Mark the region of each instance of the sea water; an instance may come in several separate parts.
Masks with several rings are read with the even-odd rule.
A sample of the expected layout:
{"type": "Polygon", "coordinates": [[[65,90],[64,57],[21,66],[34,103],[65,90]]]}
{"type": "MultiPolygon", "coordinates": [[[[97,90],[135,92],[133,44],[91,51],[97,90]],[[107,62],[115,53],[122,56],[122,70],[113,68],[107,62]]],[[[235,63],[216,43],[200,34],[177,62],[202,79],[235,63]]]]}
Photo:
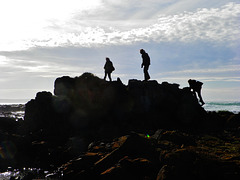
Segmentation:
{"type": "Polygon", "coordinates": [[[236,114],[240,112],[240,102],[228,101],[219,101],[217,102],[206,102],[206,104],[202,107],[207,111],[228,111],[232,112],[236,114]]]}

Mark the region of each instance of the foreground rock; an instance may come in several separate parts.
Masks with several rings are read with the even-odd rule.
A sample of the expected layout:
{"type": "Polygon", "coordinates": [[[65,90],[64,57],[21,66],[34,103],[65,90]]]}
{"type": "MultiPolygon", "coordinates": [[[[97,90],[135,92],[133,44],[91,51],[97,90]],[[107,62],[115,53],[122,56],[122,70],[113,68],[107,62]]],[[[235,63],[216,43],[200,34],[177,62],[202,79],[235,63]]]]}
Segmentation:
{"type": "MultiPolygon", "coordinates": [[[[28,156],[22,152],[21,155],[24,155],[24,161],[20,161],[17,154],[20,152],[15,151],[15,158],[11,159],[12,163],[18,161],[18,165],[16,164],[14,167],[20,168],[19,163],[26,164],[29,157],[29,165],[24,167],[33,167],[38,165],[38,169],[34,168],[26,168],[23,172],[13,173],[12,177],[16,179],[20,177],[27,179],[46,179],[48,178],[57,179],[145,179],[160,180],[182,178],[187,179],[212,179],[229,180],[227,179],[238,180],[240,177],[240,154],[239,150],[240,146],[240,135],[239,131],[231,131],[200,133],[196,133],[179,130],[170,130],[160,129],[151,134],[142,134],[133,132],[127,135],[112,139],[91,142],[86,151],[79,151],[79,154],[72,158],[67,154],[72,146],[66,144],[67,148],[63,149],[57,153],[52,151],[50,147],[55,148],[61,148],[43,142],[36,144],[38,142],[34,142],[23,147],[28,152],[28,156]],[[55,155],[60,161],[53,161],[55,155]],[[42,162],[40,164],[34,164],[34,161],[42,162]],[[51,163],[52,167],[46,166],[51,163]],[[47,169],[48,174],[44,173],[47,169]],[[65,156],[65,160],[61,159],[65,156]],[[45,161],[45,166],[42,165],[45,161]]],[[[27,144],[25,138],[20,138],[18,142],[27,144]]],[[[17,142],[16,139],[12,138],[12,142],[17,142]]],[[[9,161],[10,157],[6,157],[6,162],[9,161]]],[[[14,146],[18,149],[21,145],[14,146]]],[[[8,162],[8,165],[14,165],[8,162]]]]}
{"type": "MultiPolygon", "coordinates": [[[[92,143],[89,147],[88,152],[82,155],[78,158],[68,162],[62,166],[63,179],[145,179],[160,180],[185,178],[183,179],[219,179],[223,180],[240,178],[240,158],[239,160],[240,154],[236,149],[230,153],[226,154],[219,144],[222,140],[222,138],[231,135],[226,132],[217,137],[206,135],[198,136],[190,135],[185,132],[177,131],[168,131],[161,129],[151,136],[146,136],[143,134],[138,134],[134,133],[130,135],[121,137],[110,142],[92,143]],[[212,152],[213,147],[218,151],[212,152]],[[205,143],[212,142],[212,145],[205,143]],[[231,156],[231,158],[224,157],[226,156],[231,156]]],[[[226,150],[239,147],[239,145],[230,142],[229,147],[225,146],[226,150]]],[[[234,140],[239,139],[239,136],[234,140]]]]}

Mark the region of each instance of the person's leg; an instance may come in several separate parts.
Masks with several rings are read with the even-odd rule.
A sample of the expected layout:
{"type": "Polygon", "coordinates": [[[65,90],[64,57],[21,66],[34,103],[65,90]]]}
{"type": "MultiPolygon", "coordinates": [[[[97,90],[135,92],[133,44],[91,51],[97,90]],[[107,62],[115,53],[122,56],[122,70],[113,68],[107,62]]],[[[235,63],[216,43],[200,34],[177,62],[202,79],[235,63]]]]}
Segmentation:
{"type": "Polygon", "coordinates": [[[112,81],[111,77],[111,73],[108,73],[109,80],[112,81]]]}
{"type": "Polygon", "coordinates": [[[106,80],[107,73],[105,71],[104,80],[106,80]]]}
{"type": "Polygon", "coordinates": [[[144,66],[144,70],[143,68],[144,74],[144,80],[146,81],[150,79],[150,76],[148,72],[149,66],[144,66]]]}

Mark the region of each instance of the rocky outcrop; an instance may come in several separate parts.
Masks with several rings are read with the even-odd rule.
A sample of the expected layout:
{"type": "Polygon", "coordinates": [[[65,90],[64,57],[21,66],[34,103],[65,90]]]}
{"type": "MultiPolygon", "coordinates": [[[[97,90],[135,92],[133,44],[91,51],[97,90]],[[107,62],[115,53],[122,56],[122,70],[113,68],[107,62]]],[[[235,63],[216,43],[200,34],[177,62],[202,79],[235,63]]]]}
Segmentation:
{"type": "Polygon", "coordinates": [[[54,90],[55,96],[48,92],[39,92],[34,100],[32,100],[26,104],[25,119],[29,131],[44,131],[54,133],[61,133],[82,136],[93,137],[95,138],[99,136],[104,137],[110,135],[119,135],[134,130],[146,130],[148,129],[155,130],[160,127],[175,127],[196,126],[204,120],[206,113],[188,88],[180,89],[178,84],[171,84],[164,82],[160,84],[156,81],[149,81],[145,82],[137,80],[129,80],[128,85],[124,85],[120,79],[112,82],[107,82],[97,77],[90,73],[84,73],[82,76],[73,78],[65,76],[56,79],[54,86],[54,90]]]}

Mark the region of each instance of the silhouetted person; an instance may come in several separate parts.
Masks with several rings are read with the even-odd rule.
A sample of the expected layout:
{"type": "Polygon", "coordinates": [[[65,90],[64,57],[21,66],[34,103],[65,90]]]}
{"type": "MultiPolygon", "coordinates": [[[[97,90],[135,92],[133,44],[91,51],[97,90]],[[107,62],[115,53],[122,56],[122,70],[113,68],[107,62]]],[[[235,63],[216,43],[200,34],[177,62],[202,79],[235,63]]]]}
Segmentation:
{"type": "Polygon", "coordinates": [[[203,83],[202,82],[190,79],[189,78],[188,82],[190,86],[190,89],[192,89],[195,97],[196,97],[196,92],[198,95],[200,103],[201,101],[201,106],[205,104],[203,100],[201,95],[201,91],[203,83]]]}
{"type": "Polygon", "coordinates": [[[112,81],[111,76],[111,74],[115,69],[113,65],[113,64],[107,56],[106,61],[106,62],[104,66],[105,72],[104,80],[106,80],[106,76],[108,75],[109,80],[112,81]]]}
{"type": "Polygon", "coordinates": [[[149,55],[144,51],[146,50],[141,49],[140,52],[141,55],[142,53],[142,61],[141,68],[143,68],[144,76],[144,80],[146,81],[150,79],[150,75],[149,75],[148,71],[150,64],[150,59],[149,55]]]}

